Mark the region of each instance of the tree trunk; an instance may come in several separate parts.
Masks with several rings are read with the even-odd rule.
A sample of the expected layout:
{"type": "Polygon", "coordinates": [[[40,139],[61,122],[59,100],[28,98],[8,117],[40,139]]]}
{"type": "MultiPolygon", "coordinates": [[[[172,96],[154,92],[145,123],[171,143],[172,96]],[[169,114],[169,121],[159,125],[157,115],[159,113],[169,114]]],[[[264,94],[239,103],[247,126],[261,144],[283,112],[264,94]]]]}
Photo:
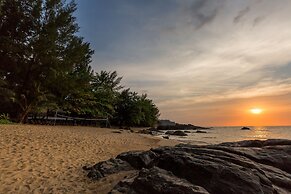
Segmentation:
{"type": "Polygon", "coordinates": [[[18,119],[19,124],[20,123],[24,123],[26,120],[27,116],[31,109],[31,105],[28,106],[19,114],[18,119]]]}

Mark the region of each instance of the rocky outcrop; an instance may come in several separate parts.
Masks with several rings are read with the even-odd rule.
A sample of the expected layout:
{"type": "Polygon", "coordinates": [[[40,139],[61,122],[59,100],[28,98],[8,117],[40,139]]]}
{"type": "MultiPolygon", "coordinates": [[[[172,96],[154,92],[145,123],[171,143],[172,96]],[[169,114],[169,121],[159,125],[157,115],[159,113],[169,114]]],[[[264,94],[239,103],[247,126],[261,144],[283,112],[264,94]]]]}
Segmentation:
{"type": "Polygon", "coordinates": [[[155,128],[150,128],[146,129],[143,129],[138,131],[138,133],[145,134],[154,135],[158,135],[160,132],[162,135],[163,132],[158,130],[155,128]]]}
{"type": "Polygon", "coordinates": [[[248,127],[242,127],[241,130],[252,130],[248,127]]]}
{"type": "Polygon", "coordinates": [[[146,129],[142,129],[144,130],[140,130],[138,133],[152,135],[156,135],[159,133],[157,131],[146,129]]]}
{"type": "Polygon", "coordinates": [[[198,130],[197,129],[196,133],[208,133],[206,131],[198,130]]]}
{"type": "Polygon", "coordinates": [[[181,179],[177,177],[170,172],[156,167],[152,168],[148,169],[143,168],[139,173],[137,177],[128,181],[122,181],[113,188],[112,193],[131,193],[150,194],[169,193],[178,194],[183,193],[188,194],[186,193],[205,194],[209,194],[203,187],[195,186],[186,180],[185,179],[181,179]]]}
{"type": "Polygon", "coordinates": [[[184,131],[180,131],[179,130],[175,131],[168,131],[164,134],[169,135],[182,136],[188,136],[184,131]]]}
{"type": "Polygon", "coordinates": [[[132,152],[122,153],[114,159],[99,163],[91,167],[83,169],[89,170],[88,177],[92,179],[97,180],[107,175],[135,169],[138,173],[129,179],[125,178],[118,183],[112,190],[111,193],[144,194],[156,194],[160,193],[169,194],[179,193],[184,194],[200,193],[223,194],[277,194],[291,193],[291,140],[272,140],[260,141],[256,140],[254,141],[245,141],[229,143],[224,143],[216,145],[198,146],[182,144],[172,147],[162,147],[143,152],[132,152]]]}
{"type": "Polygon", "coordinates": [[[160,131],[167,130],[165,131],[172,130],[201,130],[210,129],[210,128],[198,126],[195,126],[191,124],[180,124],[176,123],[175,125],[159,126],[158,125],[157,130],[162,130],[160,131]]]}
{"type": "Polygon", "coordinates": [[[89,171],[89,173],[87,175],[90,179],[95,180],[99,180],[99,179],[111,174],[117,173],[123,171],[129,171],[134,169],[130,164],[123,160],[119,159],[109,159],[109,160],[98,163],[91,167],[83,166],[83,170],[89,171]]]}

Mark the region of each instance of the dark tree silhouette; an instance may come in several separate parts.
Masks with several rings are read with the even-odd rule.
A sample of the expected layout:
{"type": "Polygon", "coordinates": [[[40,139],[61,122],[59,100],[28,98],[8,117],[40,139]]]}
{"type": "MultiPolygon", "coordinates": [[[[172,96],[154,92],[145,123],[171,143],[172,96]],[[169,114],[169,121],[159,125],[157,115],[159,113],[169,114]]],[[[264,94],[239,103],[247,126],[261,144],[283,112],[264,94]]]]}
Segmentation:
{"type": "Polygon", "coordinates": [[[7,1],[3,1],[0,16],[0,61],[1,79],[7,83],[1,87],[14,92],[5,97],[9,99],[14,112],[10,113],[21,123],[30,111],[39,106],[46,104],[54,98],[63,98],[69,95],[62,92],[62,96],[54,96],[55,91],[68,91],[73,80],[70,80],[66,85],[58,83],[68,80],[69,75],[81,66],[87,66],[90,62],[90,58],[93,52],[89,49],[89,44],[84,42],[82,38],[77,36],[78,27],[72,14],[76,8],[76,3],[65,4],[60,0],[11,0],[7,1]]]}

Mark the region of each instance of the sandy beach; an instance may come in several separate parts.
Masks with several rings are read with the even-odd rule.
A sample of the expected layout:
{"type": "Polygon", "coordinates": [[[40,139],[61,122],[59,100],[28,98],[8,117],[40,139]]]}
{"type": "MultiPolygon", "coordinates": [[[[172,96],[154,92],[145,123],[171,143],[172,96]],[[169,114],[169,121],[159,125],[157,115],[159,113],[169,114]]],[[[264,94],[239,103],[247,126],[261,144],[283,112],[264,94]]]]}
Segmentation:
{"type": "Polygon", "coordinates": [[[118,177],[112,177],[110,180],[106,179],[98,183],[90,181],[86,176],[86,172],[82,171],[82,166],[87,165],[92,165],[98,162],[114,157],[122,152],[133,150],[146,150],[155,147],[167,145],[173,145],[178,143],[172,140],[164,140],[134,133],[124,130],[120,133],[116,133],[117,129],[110,129],[89,127],[71,126],[48,126],[26,125],[0,125],[0,167],[0,193],[84,193],[106,193],[110,187],[116,183],[118,177]]]}

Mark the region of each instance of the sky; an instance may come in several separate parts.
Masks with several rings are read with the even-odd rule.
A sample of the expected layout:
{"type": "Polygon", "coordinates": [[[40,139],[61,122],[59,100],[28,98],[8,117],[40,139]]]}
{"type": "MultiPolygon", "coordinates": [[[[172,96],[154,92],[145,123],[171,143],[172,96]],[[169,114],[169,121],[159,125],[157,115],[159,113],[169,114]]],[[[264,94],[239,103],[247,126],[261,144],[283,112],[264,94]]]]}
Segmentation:
{"type": "Polygon", "coordinates": [[[162,119],[168,119],[181,123],[189,123],[206,126],[243,125],[291,125],[291,4],[290,0],[174,0],[76,0],[77,8],[75,15],[80,28],[80,33],[95,51],[91,65],[95,71],[105,70],[110,71],[116,70],[123,79],[122,84],[140,93],[146,93],[160,109],[162,119]],[[263,110],[262,114],[252,114],[249,110],[256,107],[263,110]]]}

